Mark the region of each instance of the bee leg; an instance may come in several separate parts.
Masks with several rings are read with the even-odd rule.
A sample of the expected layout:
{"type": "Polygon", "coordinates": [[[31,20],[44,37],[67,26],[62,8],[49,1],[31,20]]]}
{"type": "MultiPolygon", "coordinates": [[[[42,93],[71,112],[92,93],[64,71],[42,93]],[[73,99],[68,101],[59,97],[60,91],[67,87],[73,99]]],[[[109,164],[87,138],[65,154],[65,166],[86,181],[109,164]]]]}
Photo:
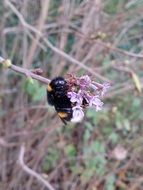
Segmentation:
{"type": "Polygon", "coordinates": [[[65,125],[67,125],[67,122],[64,120],[66,119],[64,119],[60,117],[60,118],[65,125]]]}

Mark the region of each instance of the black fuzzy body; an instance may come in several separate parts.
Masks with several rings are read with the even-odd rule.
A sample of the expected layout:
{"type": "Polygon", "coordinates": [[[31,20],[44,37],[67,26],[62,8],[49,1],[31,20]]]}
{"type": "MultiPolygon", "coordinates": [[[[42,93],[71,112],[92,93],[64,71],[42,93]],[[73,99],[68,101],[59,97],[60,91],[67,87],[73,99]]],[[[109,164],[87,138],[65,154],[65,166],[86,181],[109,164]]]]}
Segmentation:
{"type": "Polygon", "coordinates": [[[55,77],[49,84],[47,90],[47,99],[49,104],[55,107],[55,109],[58,113],[60,118],[61,118],[64,123],[66,123],[66,121],[70,121],[72,118],[73,113],[72,108],[72,106],[70,100],[67,95],[68,86],[66,80],[64,78],[60,77],[55,77]],[[62,113],[66,115],[67,116],[60,116],[60,113],[62,113]]]}

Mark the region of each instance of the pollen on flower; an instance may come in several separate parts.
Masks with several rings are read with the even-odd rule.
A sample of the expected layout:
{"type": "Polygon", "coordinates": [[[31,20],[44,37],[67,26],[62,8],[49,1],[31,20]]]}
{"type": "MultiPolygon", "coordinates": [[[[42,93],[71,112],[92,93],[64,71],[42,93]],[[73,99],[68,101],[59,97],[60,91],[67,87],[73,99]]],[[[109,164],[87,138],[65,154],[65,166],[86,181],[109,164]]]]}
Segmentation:
{"type": "Polygon", "coordinates": [[[87,75],[79,77],[76,77],[72,75],[69,75],[66,81],[68,81],[67,82],[69,88],[68,89],[67,95],[70,100],[72,104],[73,116],[72,122],[79,122],[83,119],[84,115],[84,109],[88,107],[95,107],[95,110],[98,111],[102,109],[103,105],[102,98],[106,92],[107,92],[110,87],[110,85],[109,83],[105,83],[101,84],[91,80],[91,78],[87,75]]]}

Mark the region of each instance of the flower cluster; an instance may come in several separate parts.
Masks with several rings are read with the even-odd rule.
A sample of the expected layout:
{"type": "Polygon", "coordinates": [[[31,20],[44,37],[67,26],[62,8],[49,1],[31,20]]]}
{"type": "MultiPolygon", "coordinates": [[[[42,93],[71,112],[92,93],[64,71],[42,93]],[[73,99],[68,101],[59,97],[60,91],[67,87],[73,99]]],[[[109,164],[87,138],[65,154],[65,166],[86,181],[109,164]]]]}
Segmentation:
{"type": "Polygon", "coordinates": [[[72,75],[69,75],[68,79],[67,77],[67,82],[69,87],[67,95],[69,97],[73,107],[73,117],[72,121],[75,122],[81,121],[83,119],[84,115],[84,114],[83,110],[87,107],[95,107],[96,111],[98,111],[102,109],[103,103],[101,100],[101,99],[108,89],[109,87],[110,89],[110,84],[108,83],[107,82],[102,84],[92,81],[88,75],[87,75],[80,77],[76,77],[72,75]]]}

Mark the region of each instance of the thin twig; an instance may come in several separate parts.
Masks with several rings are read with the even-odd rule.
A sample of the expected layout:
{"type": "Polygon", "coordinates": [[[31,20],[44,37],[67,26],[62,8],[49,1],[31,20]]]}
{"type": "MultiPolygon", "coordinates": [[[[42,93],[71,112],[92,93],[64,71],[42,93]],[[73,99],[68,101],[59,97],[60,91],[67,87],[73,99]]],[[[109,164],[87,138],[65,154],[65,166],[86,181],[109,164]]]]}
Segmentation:
{"type": "MultiPolygon", "coordinates": [[[[46,1],[41,1],[41,7],[42,7],[39,19],[38,24],[37,30],[41,33],[42,33],[44,26],[48,13],[49,6],[50,2],[50,0],[44,0],[46,1]]],[[[34,54],[36,50],[37,46],[39,43],[40,39],[40,35],[36,34],[35,38],[32,42],[31,46],[29,50],[28,58],[27,59],[27,63],[26,67],[28,68],[31,64],[33,60],[34,54]]]]}
{"type": "Polygon", "coordinates": [[[100,41],[99,40],[95,40],[96,42],[97,43],[103,46],[108,49],[112,50],[116,52],[118,52],[127,56],[134,57],[134,58],[138,58],[142,59],[143,58],[143,54],[140,53],[138,54],[131,52],[126,51],[116,47],[112,46],[112,44],[108,44],[100,41]]]}
{"type": "Polygon", "coordinates": [[[136,58],[140,58],[141,59],[143,58],[143,54],[141,53],[138,54],[124,50],[121,49],[116,47],[109,43],[102,42],[101,40],[96,39],[92,38],[94,39],[87,37],[89,36],[84,35],[81,31],[76,31],[76,34],[85,40],[91,43],[95,43],[101,45],[106,48],[116,52],[118,52],[124,55],[136,58]]]}
{"type": "MultiPolygon", "coordinates": [[[[12,64],[8,67],[11,69],[19,73],[23,74],[27,77],[30,77],[39,81],[43,83],[47,84],[51,81],[50,80],[46,78],[33,73],[33,72],[30,71],[30,70],[22,68],[18,66],[12,64]]],[[[0,63],[4,65],[5,67],[6,63],[7,60],[3,59],[5,58],[0,57],[0,63]]]]}
{"type": "Polygon", "coordinates": [[[44,184],[48,189],[49,190],[55,190],[48,181],[41,177],[41,175],[40,175],[28,167],[24,162],[24,158],[25,148],[23,144],[20,149],[19,157],[19,161],[18,159],[20,165],[25,172],[34,177],[41,182],[43,183],[41,184],[44,184]]]}

